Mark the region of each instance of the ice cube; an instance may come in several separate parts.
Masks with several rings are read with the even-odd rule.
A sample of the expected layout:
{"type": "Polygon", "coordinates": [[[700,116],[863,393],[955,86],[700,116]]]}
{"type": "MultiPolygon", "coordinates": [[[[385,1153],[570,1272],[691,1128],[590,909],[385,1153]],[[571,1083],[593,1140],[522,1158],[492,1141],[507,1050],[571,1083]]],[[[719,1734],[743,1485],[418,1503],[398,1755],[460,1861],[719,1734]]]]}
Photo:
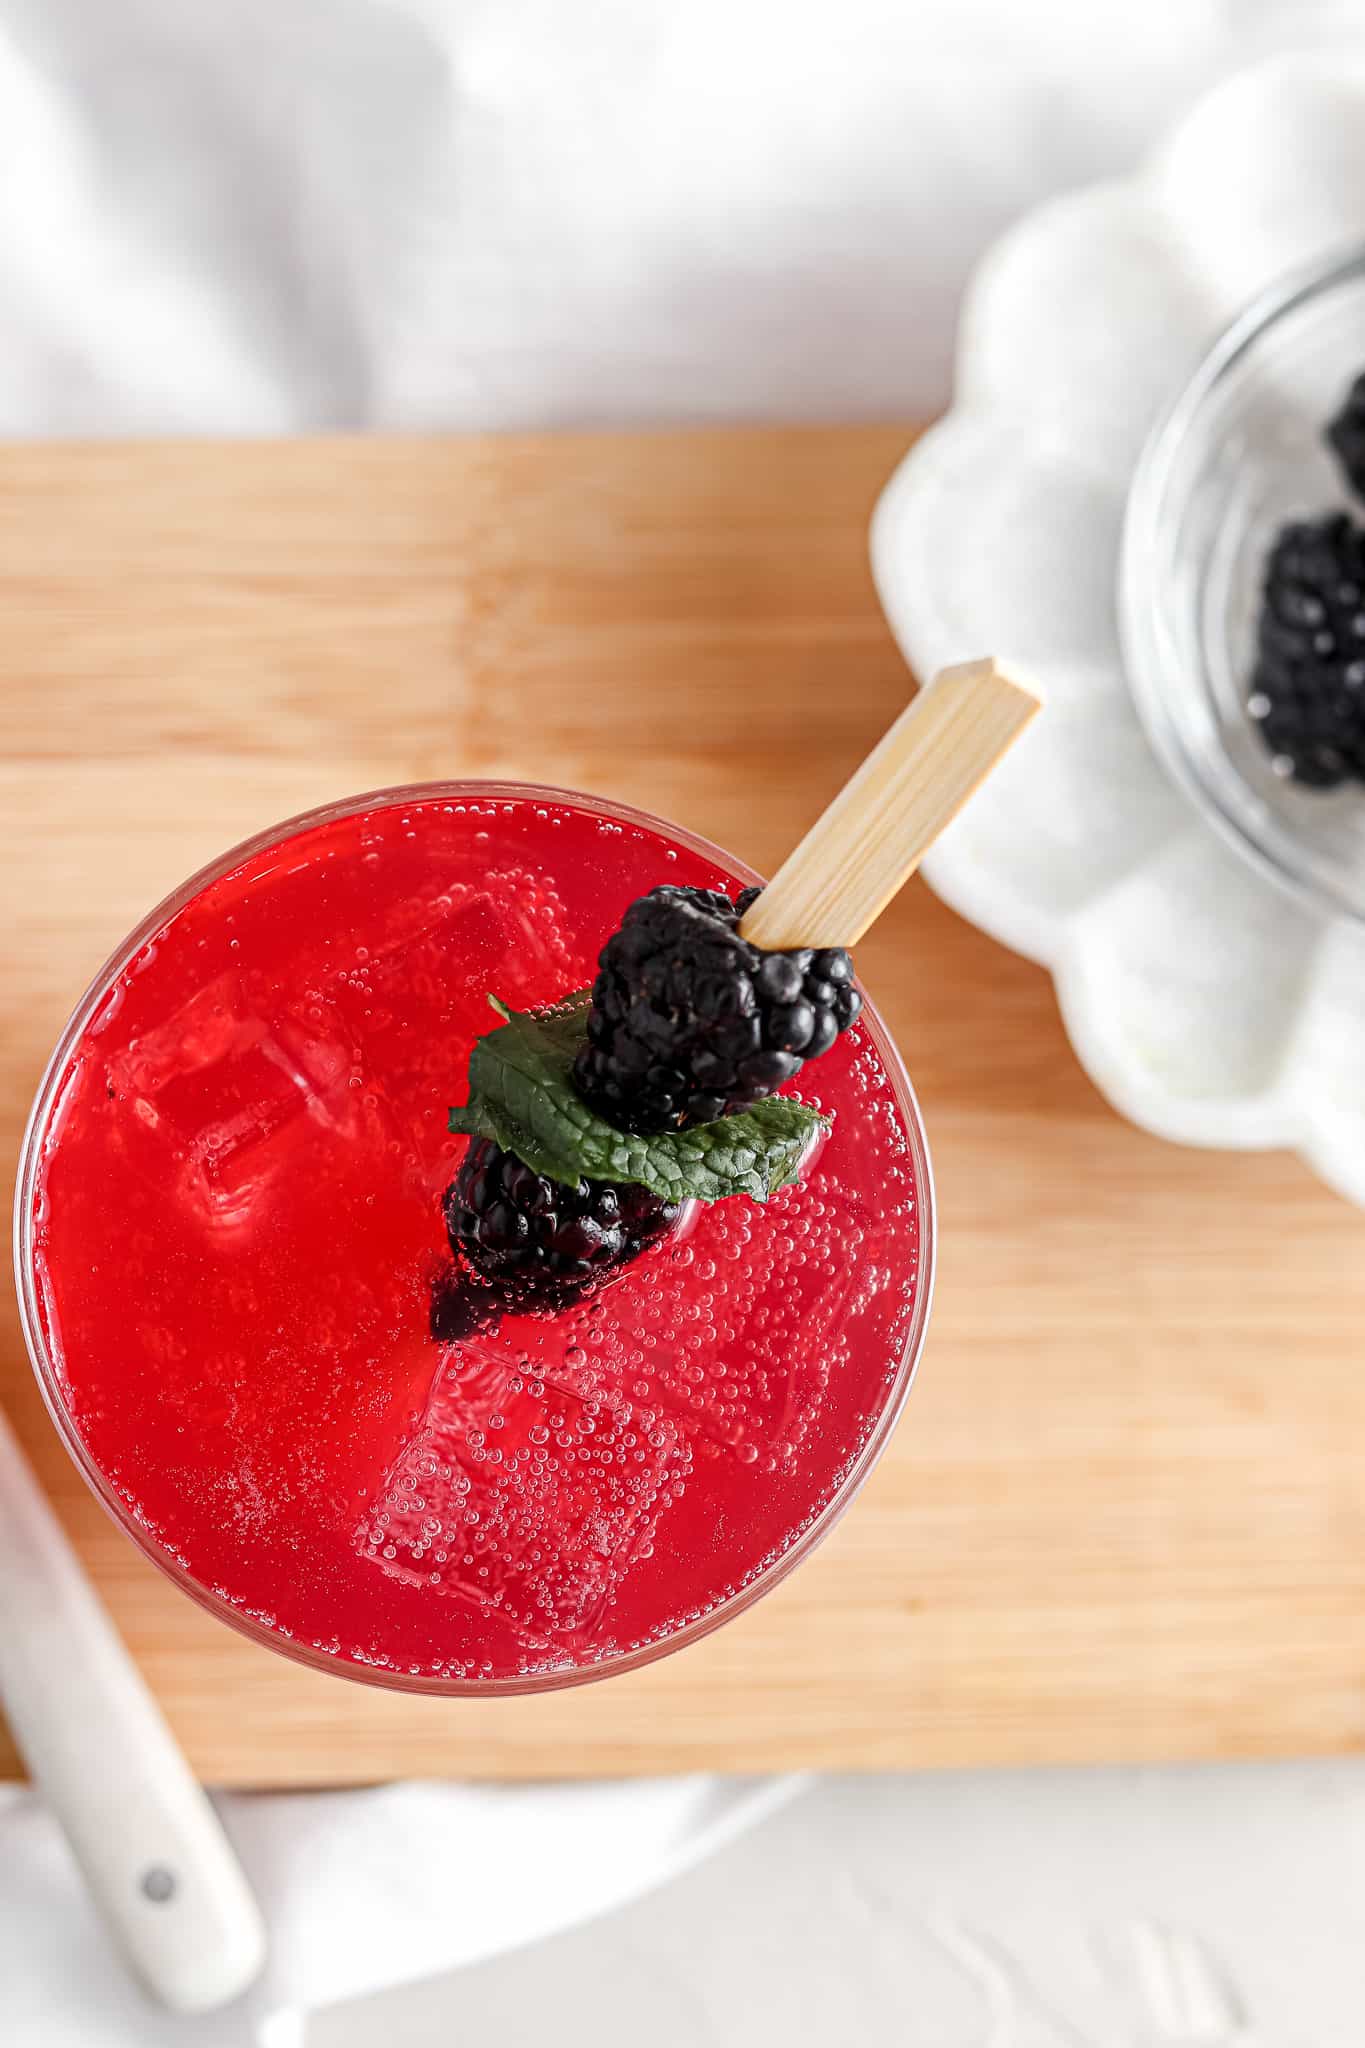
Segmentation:
{"type": "Polygon", "coordinates": [[[640,1399],[655,1400],[699,1452],[791,1462],[815,1424],[831,1381],[850,1361],[852,1332],[890,1276],[892,1253],[881,1228],[856,1202],[832,1192],[818,1175],[807,1187],[779,1194],[762,1211],[742,1202],[721,1203],[704,1211],[691,1240],[658,1260],[637,1285],[628,1276],[612,1291],[609,1313],[574,1336],[595,1371],[640,1399]]]}
{"type": "Polygon", "coordinates": [[[547,1002],[563,994],[575,975],[577,958],[568,934],[566,910],[552,883],[536,869],[512,866],[488,870],[477,883],[454,882],[387,905],[380,928],[335,977],[339,990],[364,997],[383,1023],[401,1020],[403,1013],[427,1005],[469,1007],[471,1023],[481,1032],[489,1027],[487,996],[492,992],[516,1008],[547,1002]]]}
{"type": "Polygon", "coordinates": [[[659,1522],[686,1480],[691,1455],[675,1422],[579,1375],[574,1386],[526,1376],[515,1353],[491,1343],[466,1343],[451,1352],[433,1390],[421,1429],[395,1463],[357,1534],[357,1548],[389,1574],[413,1585],[499,1613],[522,1639],[535,1646],[569,1643],[598,1626],[633,1565],[648,1551],[659,1522]]]}
{"type": "Polygon", "coordinates": [[[264,1033],[264,1024],[249,1005],[239,973],[226,972],[202,988],[166,1022],[132,1042],[111,1061],[110,1077],[121,1092],[170,1108],[183,1093],[191,1099],[205,1072],[248,1048],[264,1033]]]}
{"type": "Polygon", "coordinates": [[[469,1042],[496,1026],[487,998],[494,994],[515,1008],[530,1008],[558,997],[584,977],[567,940],[564,907],[547,879],[527,867],[491,869],[477,884],[455,882],[392,902],[345,963],[336,966],[323,982],[323,993],[362,1044],[368,1071],[382,1078],[382,1092],[425,1199],[435,1200],[449,1179],[458,1148],[446,1135],[444,1108],[458,1089],[469,1042]]]}
{"type": "Polygon", "coordinates": [[[109,1085],[130,1104],[138,1132],[136,1163],[163,1183],[169,1170],[187,1207],[212,1226],[238,1227],[250,1220],[258,1198],[291,1160],[305,1168],[322,1132],[332,1140],[353,1141],[365,1111],[351,1082],[355,1067],[350,1030],[335,1008],[322,1000],[264,1017],[253,1004],[241,975],[229,971],[201,989],[170,1018],[110,1060],[109,1085]]]}

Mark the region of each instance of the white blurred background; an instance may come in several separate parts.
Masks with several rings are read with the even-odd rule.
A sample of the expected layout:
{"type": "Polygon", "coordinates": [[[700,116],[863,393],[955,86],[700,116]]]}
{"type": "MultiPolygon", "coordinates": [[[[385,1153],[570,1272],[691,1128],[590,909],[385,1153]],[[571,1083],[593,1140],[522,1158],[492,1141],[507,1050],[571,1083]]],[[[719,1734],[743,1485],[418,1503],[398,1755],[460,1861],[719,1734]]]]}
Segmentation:
{"type": "Polygon", "coordinates": [[[105,0],[0,0],[0,431],[18,435],[375,425],[476,427],[925,414],[945,399],[956,305],[969,264],[1001,226],[1051,191],[1121,171],[1203,86],[1237,61],[1359,16],[1351,0],[686,0],[105,0]]]}

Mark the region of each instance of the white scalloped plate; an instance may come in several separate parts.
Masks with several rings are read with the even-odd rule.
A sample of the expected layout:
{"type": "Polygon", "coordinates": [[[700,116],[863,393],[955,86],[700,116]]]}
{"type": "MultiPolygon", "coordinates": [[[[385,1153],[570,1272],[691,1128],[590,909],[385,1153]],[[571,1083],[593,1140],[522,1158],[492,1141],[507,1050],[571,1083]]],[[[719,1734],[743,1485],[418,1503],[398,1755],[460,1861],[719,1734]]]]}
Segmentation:
{"type": "Polygon", "coordinates": [[[1219,332],[1253,296],[1285,272],[1365,239],[1365,44],[1273,60],[1232,78],[1202,101],[1132,181],[1087,189],[1035,211],[988,253],[973,279],[960,328],[955,404],[909,455],[884,492],[871,530],[874,576],[893,631],[918,674],[986,650],[1014,660],[1043,687],[1049,706],[924,864],[927,878],[945,901],[996,938],[1052,970],[1066,1027],[1083,1066],[1115,1106],[1135,1123],[1178,1142],[1235,1149],[1294,1146],[1329,1184],[1365,1205],[1365,944],[1357,930],[1302,909],[1239,857],[1167,779],[1141,729],[1122,668],[1117,629],[1117,561],[1127,488],[1148,430],[1219,332]]]}

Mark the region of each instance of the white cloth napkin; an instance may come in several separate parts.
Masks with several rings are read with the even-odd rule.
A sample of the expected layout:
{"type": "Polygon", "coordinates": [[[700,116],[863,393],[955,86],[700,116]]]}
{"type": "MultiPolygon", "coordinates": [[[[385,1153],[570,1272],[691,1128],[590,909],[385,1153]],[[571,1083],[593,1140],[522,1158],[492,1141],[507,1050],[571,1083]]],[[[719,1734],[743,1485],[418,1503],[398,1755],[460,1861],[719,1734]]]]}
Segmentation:
{"type": "Polygon", "coordinates": [[[280,432],[324,424],[485,427],[906,414],[942,402],[960,285],[978,251],[1008,220],[1049,192],[1122,168],[1214,71],[1283,19],[1299,33],[1331,0],[868,0],[271,0],[0,0],[0,433],[280,432]]]}
{"type": "Polygon", "coordinates": [[[131,1983],[90,1906],[58,1828],[36,1798],[19,1787],[0,1792],[0,2040],[6,2048],[298,2048],[308,2010],[490,1956],[596,1916],[688,1867],[788,1801],[804,1781],[797,1778],[729,1779],[700,1776],[577,1785],[486,1787],[411,1784],[361,1792],[221,1797],[220,1810],[261,1900],[272,1935],[267,1975],[249,1998],[216,2015],[186,2021],[154,2010],[131,1983]]]}

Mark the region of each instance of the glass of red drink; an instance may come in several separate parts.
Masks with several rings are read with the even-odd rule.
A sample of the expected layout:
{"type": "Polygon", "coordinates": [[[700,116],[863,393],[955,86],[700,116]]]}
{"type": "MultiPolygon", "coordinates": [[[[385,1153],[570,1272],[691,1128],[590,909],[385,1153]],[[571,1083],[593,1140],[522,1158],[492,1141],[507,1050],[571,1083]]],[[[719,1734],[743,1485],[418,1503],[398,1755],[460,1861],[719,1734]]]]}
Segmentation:
{"type": "Polygon", "coordinates": [[[621,806],[541,787],[455,782],[384,791],[319,809],[235,848],[152,911],[101,972],[67,1024],[37,1096],[23,1150],[16,1208],[16,1268],[26,1340],[54,1422],[95,1493],[146,1554],[201,1603],[258,1641],[311,1665],[391,1687],[447,1694],[533,1691],[624,1671],[698,1638],[773,1586],[828,1530],[876,1462],[907,1394],[928,1318],[934,1251],[933,1193],[920,1115],[905,1071],[871,1006],[793,1090],[835,1118],[802,1180],[761,1206],[741,1196],[713,1204],[586,1301],[461,1335],[441,1314],[451,1270],[440,1201],[468,1141],[447,1134],[446,1105],[461,1100],[472,1041],[490,1028],[489,993],[529,1010],[583,986],[628,903],[662,881],[734,890],[756,877],[702,839],[621,806]]]}

